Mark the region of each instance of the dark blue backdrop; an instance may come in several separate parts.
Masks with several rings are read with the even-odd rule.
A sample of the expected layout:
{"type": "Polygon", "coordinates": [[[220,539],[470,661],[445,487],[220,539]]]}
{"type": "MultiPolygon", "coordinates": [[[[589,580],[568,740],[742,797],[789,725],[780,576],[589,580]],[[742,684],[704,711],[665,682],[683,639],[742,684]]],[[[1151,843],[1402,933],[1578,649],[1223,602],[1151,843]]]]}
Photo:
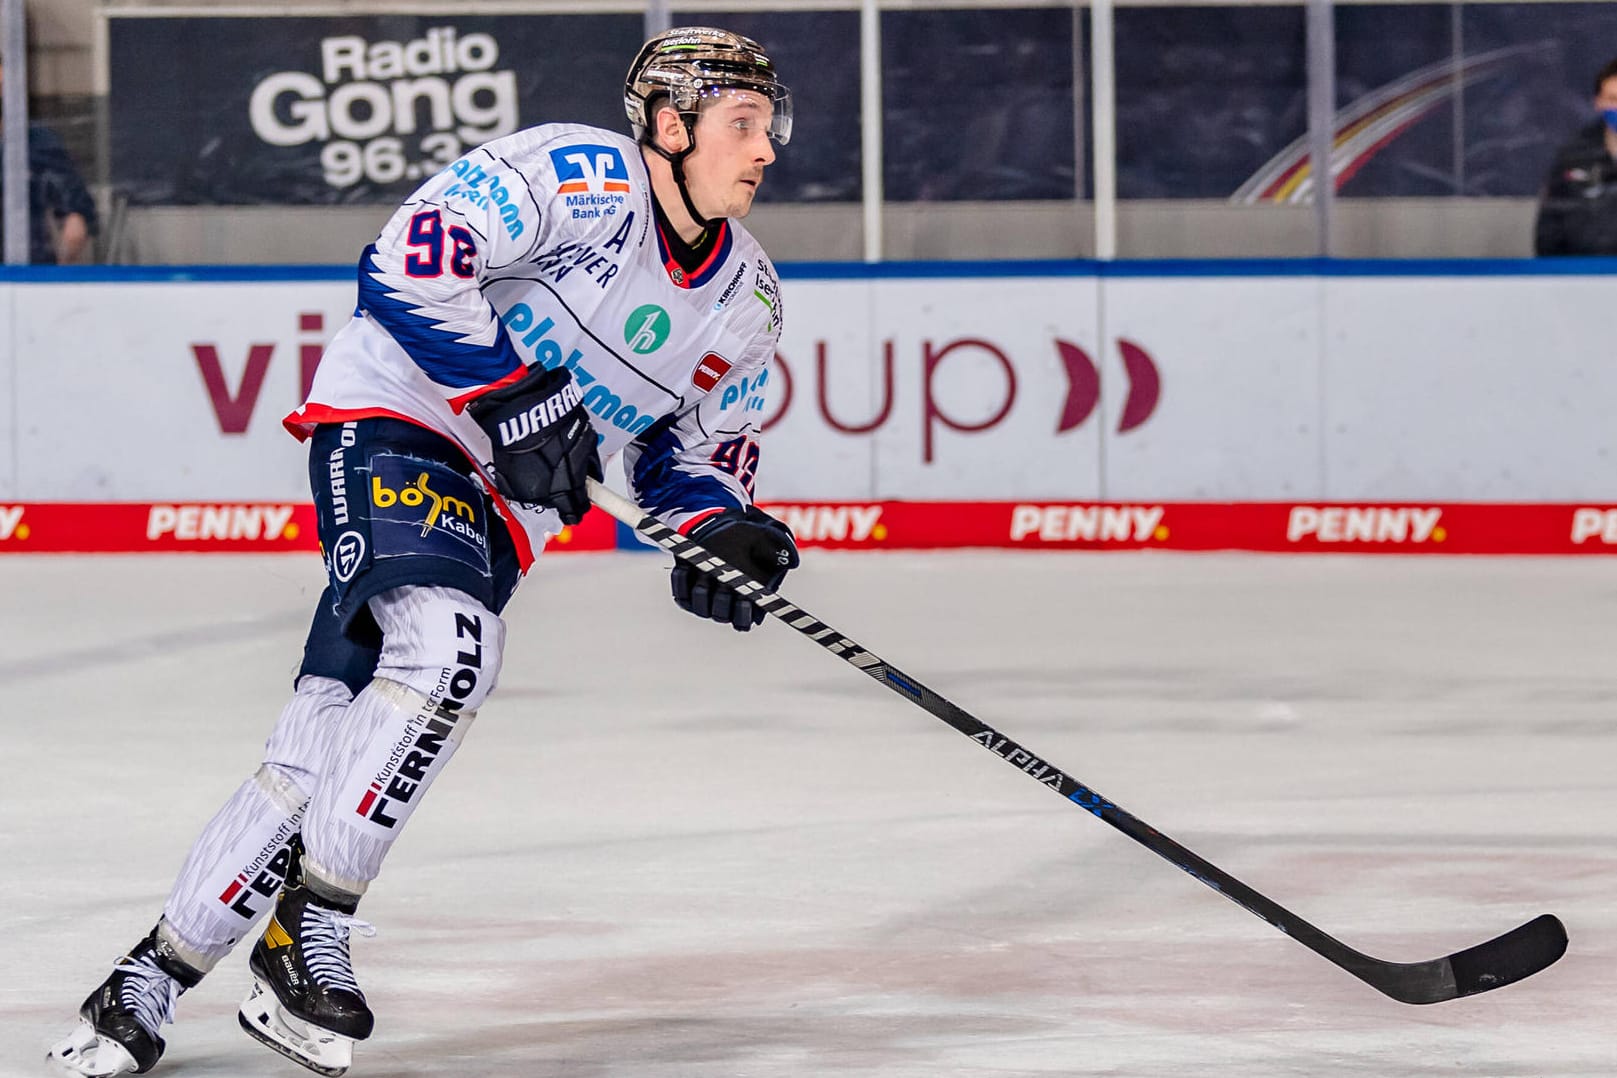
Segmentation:
{"type": "MultiPolygon", "coordinates": [[[[113,186],[136,204],[392,203],[413,188],[415,177],[334,185],[322,174],[321,143],[274,147],[255,134],[247,117],[252,88],[274,71],[320,73],[321,39],[343,34],[403,42],[444,26],[498,38],[501,67],[513,71],[521,126],[562,119],[625,130],[620,101],[622,72],[642,36],[640,15],[173,17],[123,16],[109,18],[109,171],[113,186]]],[[[1344,5],[1337,13],[1339,108],[1450,56],[1456,27],[1467,59],[1510,46],[1519,50],[1465,86],[1460,144],[1453,101],[1440,103],[1365,160],[1341,191],[1344,196],[1532,196],[1558,145],[1591,116],[1589,82],[1617,48],[1617,8],[1597,3],[1344,5]]],[[[1088,11],[1061,8],[898,10],[882,13],[884,188],[891,201],[1063,199],[1090,195],[1088,122],[1073,106],[1087,83],[1088,11]]],[[[1226,198],[1306,131],[1305,36],[1301,6],[1121,8],[1116,13],[1119,195],[1124,198],[1226,198]]],[[[773,53],[796,98],[796,131],[762,191],[768,201],[854,201],[861,197],[859,15],[849,10],[762,12],[674,12],[675,20],[730,26],[759,39],[773,53]]],[[[425,153],[406,136],[406,158],[426,168],[425,153]]]]}

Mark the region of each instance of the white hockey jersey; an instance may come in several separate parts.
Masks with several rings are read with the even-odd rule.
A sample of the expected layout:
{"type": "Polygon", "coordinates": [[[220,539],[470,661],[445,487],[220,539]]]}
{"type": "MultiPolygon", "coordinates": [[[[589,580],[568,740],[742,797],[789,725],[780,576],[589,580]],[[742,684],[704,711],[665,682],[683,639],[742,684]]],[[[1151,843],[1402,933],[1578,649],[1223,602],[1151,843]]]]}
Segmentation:
{"type": "Polygon", "coordinates": [[[491,442],[463,408],[481,393],[517,381],[531,363],[571,369],[600,440],[602,461],[621,451],[633,498],[670,526],[685,530],[715,511],[749,505],[759,457],[757,425],[783,316],[777,275],[756,241],[735,221],[723,221],[711,257],[692,273],[673,260],[652,213],[650,181],[637,144],[623,135],[588,126],[553,124],[528,129],[478,147],[421,186],[397,211],[359,261],[358,309],[325,350],[307,401],[284,421],[302,439],[318,424],[389,415],[434,430],[458,444],[476,466],[511,529],[524,570],[560,522],[555,512],[504,502],[488,480],[491,442]]]}

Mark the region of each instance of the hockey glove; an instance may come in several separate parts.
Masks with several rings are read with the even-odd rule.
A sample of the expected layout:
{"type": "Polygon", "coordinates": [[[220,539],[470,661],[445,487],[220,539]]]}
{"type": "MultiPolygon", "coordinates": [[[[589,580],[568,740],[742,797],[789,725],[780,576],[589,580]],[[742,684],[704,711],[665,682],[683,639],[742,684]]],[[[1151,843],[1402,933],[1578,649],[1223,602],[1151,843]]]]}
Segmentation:
{"type": "Polygon", "coordinates": [[[596,435],[573,377],[566,368],[548,369],[536,364],[520,381],[477,397],[467,405],[467,411],[489,436],[493,446],[493,479],[498,492],[516,502],[556,509],[565,525],[578,525],[590,505],[585,485],[586,477],[602,478],[596,435]]]}
{"type": "MultiPolygon", "coordinates": [[[[783,523],[753,506],[746,509],[728,509],[703,521],[688,537],[774,593],[790,570],[801,564],[791,530],[783,523]]],[[[674,567],[670,576],[675,604],[699,617],[729,624],[739,631],[748,631],[763,620],[764,612],[752,601],[718,580],[715,574],[702,572],[681,559],[674,567]]]]}

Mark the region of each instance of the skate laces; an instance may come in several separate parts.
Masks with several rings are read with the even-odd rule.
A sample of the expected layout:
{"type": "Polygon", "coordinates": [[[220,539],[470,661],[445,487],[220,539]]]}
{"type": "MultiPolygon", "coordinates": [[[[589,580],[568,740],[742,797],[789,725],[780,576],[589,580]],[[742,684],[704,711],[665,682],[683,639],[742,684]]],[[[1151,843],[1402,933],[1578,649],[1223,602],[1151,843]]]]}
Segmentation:
{"type": "Polygon", "coordinates": [[[305,962],[313,979],[324,988],[345,990],[363,997],[352,968],[349,950],[350,934],[355,932],[368,937],[377,935],[374,926],[352,915],[311,903],[305,907],[300,941],[305,962]]]}
{"type": "Polygon", "coordinates": [[[159,1032],[161,1025],[173,1023],[178,998],[183,990],[178,981],[165,972],[147,955],[136,960],[124,955],[114,963],[114,971],[123,977],[119,990],[119,1000],[122,1005],[132,1011],[139,1023],[155,1037],[159,1032]]]}

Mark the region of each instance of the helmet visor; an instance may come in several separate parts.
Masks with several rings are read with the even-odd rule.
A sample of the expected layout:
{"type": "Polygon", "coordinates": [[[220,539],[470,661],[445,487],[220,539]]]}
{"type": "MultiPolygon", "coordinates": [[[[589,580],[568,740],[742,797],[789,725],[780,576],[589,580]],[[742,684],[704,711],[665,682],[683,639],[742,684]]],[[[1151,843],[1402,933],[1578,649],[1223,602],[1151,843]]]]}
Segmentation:
{"type": "Polygon", "coordinates": [[[790,90],[776,81],[717,86],[703,86],[698,93],[698,110],[705,112],[717,106],[725,108],[727,122],[733,116],[733,122],[764,127],[771,139],[783,146],[789,142],[792,131],[792,103],[790,90]]]}

